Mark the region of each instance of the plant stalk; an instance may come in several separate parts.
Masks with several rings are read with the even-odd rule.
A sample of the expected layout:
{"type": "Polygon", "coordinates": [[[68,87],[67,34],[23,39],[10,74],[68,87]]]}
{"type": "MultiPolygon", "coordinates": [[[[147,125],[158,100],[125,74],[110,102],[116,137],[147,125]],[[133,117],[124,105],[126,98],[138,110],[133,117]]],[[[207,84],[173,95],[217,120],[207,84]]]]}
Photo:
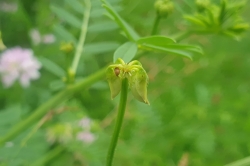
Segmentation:
{"type": "Polygon", "coordinates": [[[156,35],[157,33],[158,28],[160,21],[161,17],[158,15],[157,15],[154,22],[153,28],[151,34],[152,35],[156,35]]]}
{"type": "Polygon", "coordinates": [[[114,130],[110,144],[108,151],[107,157],[106,166],[111,166],[112,164],[113,159],[115,150],[117,143],[120,131],[122,124],[125,111],[127,99],[128,87],[128,82],[127,78],[124,78],[122,81],[122,83],[120,99],[118,110],[118,113],[114,130]]]}
{"type": "Polygon", "coordinates": [[[91,4],[90,0],[85,0],[86,9],[84,13],[83,21],[81,29],[81,32],[78,44],[77,43],[76,53],[75,53],[71,68],[70,73],[71,71],[73,75],[73,79],[74,79],[76,72],[80,59],[81,55],[83,51],[83,48],[86,37],[88,25],[89,19],[90,18],[91,4]]]}

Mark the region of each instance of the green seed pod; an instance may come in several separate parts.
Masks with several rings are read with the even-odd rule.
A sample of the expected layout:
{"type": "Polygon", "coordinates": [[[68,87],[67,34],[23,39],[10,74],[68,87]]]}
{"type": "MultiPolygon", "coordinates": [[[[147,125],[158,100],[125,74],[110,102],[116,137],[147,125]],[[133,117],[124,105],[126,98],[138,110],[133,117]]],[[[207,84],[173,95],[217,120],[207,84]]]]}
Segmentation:
{"type": "Polygon", "coordinates": [[[170,15],[173,11],[174,10],[174,6],[172,2],[170,1],[172,0],[157,0],[154,5],[156,10],[159,17],[166,17],[170,15]]]}
{"type": "Polygon", "coordinates": [[[121,89],[121,81],[122,83],[120,76],[119,78],[119,73],[117,76],[117,72],[119,69],[119,67],[115,67],[112,66],[108,67],[106,71],[106,75],[109,85],[111,93],[111,99],[113,99],[120,93],[121,89]]]}
{"type": "Polygon", "coordinates": [[[147,98],[147,93],[148,77],[146,72],[142,67],[138,67],[133,71],[131,71],[131,75],[128,79],[129,81],[129,85],[132,92],[132,93],[136,99],[147,104],[149,104],[149,102],[147,98]]]}

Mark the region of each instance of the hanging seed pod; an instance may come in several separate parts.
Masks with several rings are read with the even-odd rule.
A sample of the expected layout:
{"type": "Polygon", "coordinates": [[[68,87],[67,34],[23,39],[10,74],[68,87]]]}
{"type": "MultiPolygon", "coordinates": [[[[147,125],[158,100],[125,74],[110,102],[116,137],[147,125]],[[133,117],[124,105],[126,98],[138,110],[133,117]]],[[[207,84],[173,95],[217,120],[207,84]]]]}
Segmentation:
{"type": "Polygon", "coordinates": [[[120,78],[115,71],[114,67],[108,67],[108,69],[106,71],[106,75],[109,85],[111,93],[111,99],[112,99],[118,95],[120,93],[121,89],[121,82],[122,82],[120,78]]]}

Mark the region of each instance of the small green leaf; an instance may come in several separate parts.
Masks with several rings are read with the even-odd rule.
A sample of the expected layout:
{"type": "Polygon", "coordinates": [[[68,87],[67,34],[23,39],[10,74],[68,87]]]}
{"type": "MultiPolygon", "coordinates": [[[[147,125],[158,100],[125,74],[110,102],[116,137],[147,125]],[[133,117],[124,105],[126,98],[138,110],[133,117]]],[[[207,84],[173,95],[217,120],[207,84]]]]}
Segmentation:
{"type": "Polygon", "coordinates": [[[44,57],[40,57],[39,60],[42,64],[43,67],[50,72],[57,76],[61,78],[65,76],[66,74],[64,70],[59,66],[55,63],[48,59],[44,57]]]}
{"type": "Polygon", "coordinates": [[[84,48],[85,50],[84,52],[87,54],[97,54],[109,52],[114,51],[118,46],[119,48],[119,43],[115,42],[99,42],[95,43],[85,44],[84,48]]]}
{"type": "Polygon", "coordinates": [[[76,44],[77,42],[76,38],[68,31],[61,25],[57,24],[55,24],[53,28],[55,33],[59,35],[60,38],[64,41],[71,42],[71,41],[76,44]]]}
{"type": "Polygon", "coordinates": [[[119,76],[116,75],[114,71],[115,67],[111,66],[107,68],[106,73],[106,77],[108,81],[111,93],[111,99],[115,98],[120,92],[121,90],[121,84],[122,82],[119,76]]]}
{"type": "Polygon", "coordinates": [[[184,16],[185,19],[194,24],[204,27],[206,27],[206,24],[204,22],[197,18],[192,16],[186,16],[188,15],[184,16]]]}
{"type": "Polygon", "coordinates": [[[88,32],[93,33],[98,33],[107,31],[111,31],[116,29],[118,28],[117,24],[113,23],[115,22],[109,21],[103,21],[101,22],[95,23],[89,26],[88,28],[88,32]]]}
{"type": "Polygon", "coordinates": [[[103,4],[103,6],[108,12],[110,14],[113,16],[114,22],[115,20],[117,24],[122,28],[126,35],[128,39],[130,39],[132,41],[136,41],[139,37],[139,35],[132,29],[128,23],[124,21],[116,11],[104,0],[102,0],[103,4]]]}
{"type": "Polygon", "coordinates": [[[82,22],[75,16],[69,12],[60,7],[54,6],[52,6],[50,7],[53,12],[62,20],[77,28],[81,28],[81,26],[82,22]]]}
{"type": "Polygon", "coordinates": [[[164,36],[148,36],[150,37],[139,38],[141,39],[137,40],[137,44],[148,44],[160,46],[165,46],[169,44],[174,44],[175,42],[175,40],[164,36]]]}
{"type": "Polygon", "coordinates": [[[65,0],[66,4],[67,4],[77,12],[80,12],[78,13],[83,14],[84,10],[84,8],[82,4],[83,3],[81,3],[77,0],[65,0]]]}
{"type": "Polygon", "coordinates": [[[123,59],[125,63],[127,63],[131,61],[133,59],[137,52],[137,47],[136,43],[131,42],[127,42],[125,43],[118,48],[117,49],[114,54],[114,58],[113,59],[115,63],[118,58],[119,58],[123,59]]]}
{"type": "Polygon", "coordinates": [[[142,47],[140,48],[148,50],[164,52],[168,53],[172,53],[178,55],[186,57],[192,60],[192,58],[195,52],[196,53],[200,53],[201,55],[202,51],[198,48],[200,47],[195,46],[181,45],[169,45],[165,47],[152,45],[148,44],[144,44],[140,46],[142,47]]]}

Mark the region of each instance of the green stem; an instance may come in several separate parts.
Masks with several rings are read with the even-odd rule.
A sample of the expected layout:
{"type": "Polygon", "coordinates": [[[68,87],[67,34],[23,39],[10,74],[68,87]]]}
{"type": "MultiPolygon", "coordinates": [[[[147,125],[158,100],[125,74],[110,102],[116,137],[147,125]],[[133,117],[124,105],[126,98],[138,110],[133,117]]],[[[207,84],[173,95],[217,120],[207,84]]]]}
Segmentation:
{"type": "Polygon", "coordinates": [[[91,4],[90,0],[85,0],[86,9],[84,13],[83,22],[82,24],[80,38],[76,49],[76,53],[75,53],[71,68],[71,71],[69,72],[72,72],[74,78],[77,68],[82,52],[83,52],[83,48],[87,32],[88,25],[90,14],[91,8],[91,4]]]}
{"type": "Polygon", "coordinates": [[[183,32],[179,34],[175,37],[176,42],[179,42],[184,39],[188,37],[189,36],[195,32],[191,31],[186,31],[184,32],[183,32]]]}
{"type": "Polygon", "coordinates": [[[107,158],[106,166],[111,166],[112,164],[114,154],[118,139],[120,131],[122,124],[125,111],[127,99],[128,87],[128,82],[127,78],[124,78],[122,81],[122,86],[121,91],[120,102],[119,104],[118,113],[114,130],[110,144],[108,151],[107,158]]]}
{"type": "Polygon", "coordinates": [[[157,32],[157,31],[161,17],[157,15],[156,19],[155,17],[154,25],[152,30],[151,35],[155,35],[157,32]]]}
{"type": "Polygon", "coordinates": [[[9,141],[17,136],[40,119],[41,118],[49,111],[56,106],[64,101],[69,99],[73,95],[76,93],[81,91],[96,82],[103,78],[104,78],[106,71],[106,67],[104,67],[104,68],[84,79],[76,84],[70,85],[64,90],[60,92],[36,109],[31,115],[14,126],[4,137],[0,138],[0,146],[4,144],[5,142],[9,141]]]}

